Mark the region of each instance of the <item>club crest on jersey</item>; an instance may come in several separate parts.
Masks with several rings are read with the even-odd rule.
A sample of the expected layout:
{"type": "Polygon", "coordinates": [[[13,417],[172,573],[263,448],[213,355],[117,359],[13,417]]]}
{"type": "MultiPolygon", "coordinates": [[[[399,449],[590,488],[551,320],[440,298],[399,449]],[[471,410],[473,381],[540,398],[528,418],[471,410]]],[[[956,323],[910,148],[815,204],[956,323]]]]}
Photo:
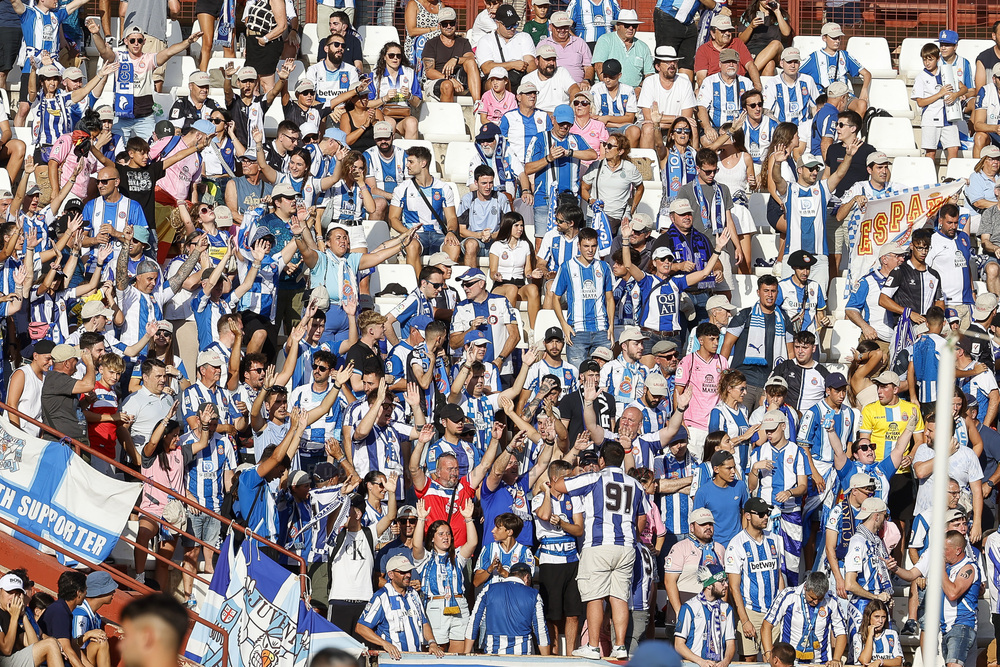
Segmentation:
{"type": "Polygon", "coordinates": [[[818,613],[820,617],[824,617],[827,615],[827,611],[826,608],[821,608],[818,613]]]}

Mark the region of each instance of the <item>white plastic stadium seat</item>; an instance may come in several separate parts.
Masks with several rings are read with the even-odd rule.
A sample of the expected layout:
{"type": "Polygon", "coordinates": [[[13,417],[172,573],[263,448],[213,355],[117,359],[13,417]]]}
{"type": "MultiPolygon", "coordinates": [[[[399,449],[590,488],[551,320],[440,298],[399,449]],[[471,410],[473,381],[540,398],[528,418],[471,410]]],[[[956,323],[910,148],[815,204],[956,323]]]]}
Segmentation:
{"type": "Polygon", "coordinates": [[[827,360],[839,363],[843,362],[850,353],[851,349],[856,347],[860,338],[861,330],[857,325],[846,319],[834,321],[830,350],[827,351],[827,360]]]}
{"type": "Polygon", "coordinates": [[[559,321],[553,309],[540,309],[536,318],[534,330],[535,344],[542,344],[546,331],[551,327],[560,327],[559,321]]]}
{"type": "Polygon", "coordinates": [[[958,178],[969,178],[979,160],[975,158],[956,158],[948,161],[945,178],[957,179],[958,178]]]}
{"type": "Polygon", "coordinates": [[[418,115],[418,129],[421,136],[428,141],[442,143],[470,140],[466,127],[464,114],[460,105],[456,103],[424,102],[420,107],[418,115]]]}
{"type": "Polygon", "coordinates": [[[732,303],[736,308],[741,309],[754,305],[758,300],[756,293],[756,286],[757,276],[751,275],[736,274],[732,276],[733,280],[732,291],[732,303]]]}
{"type": "Polygon", "coordinates": [[[429,150],[432,156],[432,163],[430,166],[431,173],[437,176],[441,176],[441,172],[436,161],[434,148],[431,141],[424,139],[412,140],[398,139],[394,141],[394,146],[400,147],[405,151],[409,148],[415,146],[423,146],[429,150]]]}
{"type": "Polygon", "coordinates": [[[938,182],[937,169],[932,159],[928,157],[898,157],[893,160],[891,168],[891,180],[904,184],[908,187],[913,186],[934,184],[938,182]]]}
{"type": "Polygon", "coordinates": [[[798,35],[793,38],[793,46],[800,50],[802,60],[804,61],[808,58],[810,54],[825,47],[822,37],[817,35],[798,35]]]}
{"type": "Polygon", "coordinates": [[[166,32],[166,44],[169,46],[178,43],[184,39],[181,29],[180,21],[176,20],[168,20],[166,32]]]}
{"type": "Polygon", "coordinates": [[[382,263],[377,266],[375,272],[372,276],[370,284],[370,290],[371,294],[376,295],[382,291],[385,287],[393,283],[400,284],[408,293],[417,288],[417,279],[412,266],[408,264],[394,264],[382,263]]]}
{"type": "Polygon", "coordinates": [[[753,193],[749,196],[748,203],[748,207],[756,226],[761,233],[766,234],[771,234],[774,230],[767,221],[766,213],[767,203],[769,195],[765,193],[753,193]]]}
{"type": "Polygon", "coordinates": [[[899,72],[906,78],[907,82],[912,82],[916,75],[923,69],[923,65],[920,53],[923,46],[928,43],[938,43],[934,40],[919,38],[904,38],[900,46],[899,63],[899,72]]]}
{"type": "Polygon", "coordinates": [[[304,27],[300,45],[300,51],[301,57],[305,58],[310,65],[316,63],[316,57],[318,50],[319,41],[317,24],[313,23],[307,23],[304,27]]]}
{"type": "Polygon", "coordinates": [[[389,240],[390,236],[388,226],[386,222],[378,220],[365,220],[363,223],[367,245],[370,250],[377,248],[382,243],[389,240]]]}
{"type": "Polygon", "coordinates": [[[910,120],[899,118],[873,118],[870,127],[869,140],[877,149],[882,151],[891,157],[905,156],[916,157],[921,154],[916,145],[910,120]]]}
{"type": "Polygon", "coordinates": [[[635,34],[635,39],[642,42],[647,45],[651,53],[655,55],[656,43],[655,33],[646,31],[637,31],[635,34]]]}
{"type": "Polygon", "coordinates": [[[378,56],[383,46],[389,42],[401,42],[399,34],[394,26],[360,26],[358,30],[362,44],[362,49],[363,59],[370,67],[374,68],[377,62],[378,56]]]}
{"type": "Polygon", "coordinates": [[[13,192],[11,181],[9,174],[6,168],[0,168],[0,190],[6,190],[10,192],[13,192]]]}
{"type": "Polygon", "coordinates": [[[277,136],[278,125],[285,120],[282,105],[277,101],[269,107],[264,118],[264,131],[267,138],[272,138],[277,136]]]}
{"type": "Polygon", "coordinates": [[[994,42],[989,39],[960,39],[956,49],[958,55],[967,59],[974,67],[978,56],[981,52],[994,46],[994,42]]]}
{"type": "MultiPolygon", "coordinates": [[[[301,60],[296,60],[292,71],[288,79],[287,86],[292,90],[305,72],[305,66],[301,60]]],[[[275,80],[277,80],[277,75],[284,63],[284,60],[280,59],[275,71],[275,80]]],[[[263,77],[263,73],[260,73],[263,77]]]]}
{"type": "Polygon", "coordinates": [[[846,49],[862,66],[870,72],[873,78],[892,78],[896,77],[896,71],[892,66],[891,57],[887,40],[883,37],[868,37],[854,36],[849,39],[846,49]]]}
{"type": "Polygon", "coordinates": [[[182,77],[181,58],[176,57],[169,60],[165,67],[163,89],[168,91],[175,88],[178,88],[186,84],[182,77]]]}
{"type": "Polygon", "coordinates": [[[771,273],[771,267],[766,267],[756,268],[756,260],[761,259],[767,261],[777,260],[779,237],[777,234],[754,234],[751,239],[751,262],[755,275],[763,275],[771,273]]]}
{"type": "Polygon", "coordinates": [[[827,314],[836,319],[844,319],[844,314],[847,301],[844,296],[844,292],[846,285],[846,278],[842,277],[836,277],[833,280],[826,295],[827,305],[827,314]]]}
{"type": "Polygon", "coordinates": [[[910,103],[909,95],[906,84],[900,79],[873,79],[869,90],[871,107],[882,108],[894,117],[911,119],[915,116],[910,103]]]}
{"type": "Polygon", "coordinates": [[[463,184],[467,182],[470,162],[475,154],[475,142],[450,142],[447,147],[444,162],[444,177],[450,181],[463,184]]]}

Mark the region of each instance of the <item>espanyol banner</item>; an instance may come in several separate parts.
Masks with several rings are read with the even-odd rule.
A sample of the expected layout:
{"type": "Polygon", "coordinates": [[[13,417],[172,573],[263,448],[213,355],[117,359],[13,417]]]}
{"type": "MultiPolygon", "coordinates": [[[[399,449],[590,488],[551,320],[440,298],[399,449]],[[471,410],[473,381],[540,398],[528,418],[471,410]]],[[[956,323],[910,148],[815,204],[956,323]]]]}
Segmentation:
{"type": "Polygon", "coordinates": [[[258,543],[252,539],[245,539],[239,551],[234,550],[231,535],[224,541],[208,593],[202,607],[201,617],[224,628],[228,633],[228,665],[222,665],[222,636],[204,625],[196,624],[187,643],[185,656],[205,667],[306,667],[314,654],[325,648],[338,648],[359,656],[365,647],[305,605],[300,596],[299,578],[261,552],[258,543]]]}
{"type": "Polygon", "coordinates": [[[850,251],[845,294],[846,299],[864,276],[877,265],[879,251],[885,245],[894,241],[907,245],[913,227],[921,225],[966,184],[965,179],[958,179],[950,183],[910,187],[888,194],[878,195],[869,200],[864,210],[855,208],[848,220],[848,234],[850,251]]]}
{"type": "MultiPolygon", "coordinates": [[[[116,480],[97,471],[75,453],[70,446],[32,436],[11,424],[6,415],[0,415],[0,516],[13,523],[65,549],[81,562],[100,563],[109,557],[126,525],[130,513],[142,489],[142,484],[116,480]]],[[[14,531],[14,537],[39,549],[38,542],[14,531]]],[[[65,558],[59,553],[60,562],[65,558]]]]}

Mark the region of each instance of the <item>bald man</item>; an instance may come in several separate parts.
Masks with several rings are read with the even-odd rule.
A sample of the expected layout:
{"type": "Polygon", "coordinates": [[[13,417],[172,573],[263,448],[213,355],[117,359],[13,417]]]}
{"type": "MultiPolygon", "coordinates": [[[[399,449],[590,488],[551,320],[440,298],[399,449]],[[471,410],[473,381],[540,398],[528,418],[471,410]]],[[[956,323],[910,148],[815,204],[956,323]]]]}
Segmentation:
{"type": "MultiPolygon", "coordinates": [[[[147,222],[141,204],[122,195],[118,189],[120,181],[117,169],[112,166],[106,166],[97,173],[98,189],[101,196],[87,202],[83,209],[84,229],[90,236],[83,241],[84,248],[89,248],[114,241],[123,242],[125,229],[130,226],[148,228],[147,222]]],[[[96,251],[85,250],[85,273],[91,273],[99,268],[96,264],[96,251]]],[[[115,263],[122,247],[128,248],[128,244],[117,244],[109,262],[115,263]]],[[[149,242],[155,247],[154,239],[150,237],[149,242]]]]}

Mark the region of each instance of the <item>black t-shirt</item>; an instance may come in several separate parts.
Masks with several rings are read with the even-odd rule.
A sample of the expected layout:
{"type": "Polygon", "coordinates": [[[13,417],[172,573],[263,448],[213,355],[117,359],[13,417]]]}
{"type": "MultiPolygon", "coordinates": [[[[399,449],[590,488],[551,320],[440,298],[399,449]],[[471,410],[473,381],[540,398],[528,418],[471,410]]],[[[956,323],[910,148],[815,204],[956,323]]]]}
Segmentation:
{"type": "Polygon", "coordinates": [[[752,329],[750,325],[750,317],[753,309],[749,307],[739,312],[728,325],[726,333],[734,335],[737,339],[732,349],[731,355],[730,368],[741,371],[745,375],[748,385],[756,387],[763,387],[776,361],[787,357],[787,344],[792,338],[791,325],[781,308],[776,307],[771,314],[762,313],[765,320],[765,330],[762,336],[754,338],[762,343],[750,343],[750,336],[752,329]],[[748,344],[754,346],[752,353],[754,357],[763,357],[765,364],[746,364],[748,344]],[[777,317],[784,320],[785,340],[779,339],[777,335],[777,317]],[[763,350],[756,349],[763,344],[763,350]]]}
{"type": "Polygon", "coordinates": [[[363,374],[366,364],[370,360],[381,365],[381,357],[365,343],[358,341],[348,351],[345,357],[345,364],[353,361],[355,371],[363,374]]]}
{"type": "Polygon", "coordinates": [[[168,116],[169,120],[184,119],[182,132],[188,132],[196,121],[200,119],[209,119],[211,111],[219,110],[219,105],[211,98],[207,98],[200,109],[193,104],[189,97],[180,97],[175,101],[170,110],[168,116]]]}
{"type": "MultiPolygon", "coordinates": [[[[991,46],[980,53],[976,59],[976,63],[982,63],[987,74],[989,74],[993,66],[1000,62],[1000,56],[997,55],[995,47],[991,46]]],[[[987,80],[989,80],[990,76],[987,76],[987,80]]]]}
{"type": "MultiPolygon", "coordinates": [[[[49,371],[44,377],[41,395],[42,422],[50,427],[84,443],[89,444],[87,430],[82,411],[79,406],[78,397],[73,391],[77,380],[64,373],[56,371],[49,371]]],[[[43,431],[40,437],[53,441],[55,437],[43,431]]]]}
{"type": "MultiPolygon", "coordinates": [[[[567,429],[571,446],[575,443],[577,438],[585,429],[583,414],[583,401],[581,391],[577,390],[567,395],[560,401],[558,406],[561,418],[570,420],[567,429]]],[[[594,409],[598,424],[607,430],[612,430],[616,417],[616,406],[613,396],[602,390],[594,402],[594,409]]]]}
{"type": "MultiPolygon", "coordinates": [[[[363,55],[361,42],[358,36],[352,31],[348,31],[344,39],[345,44],[344,49],[343,62],[353,65],[358,61],[363,61],[363,55]]],[[[325,38],[319,42],[317,56],[317,63],[325,60],[327,56],[325,49],[326,41],[330,38],[325,38]]]]}
{"type": "Polygon", "coordinates": [[[973,322],[967,330],[967,334],[971,341],[972,346],[971,353],[972,360],[977,363],[982,363],[992,370],[994,369],[995,360],[993,354],[990,334],[979,325],[973,322]]]}
{"type": "MultiPolygon", "coordinates": [[[[60,599],[48,606],[39,619],[39,626],[44,634],[59,639],[72,639],[73,635],[72,612],[69,608],[65,600],[60,599]]],[[[62,375],[61,373],[49,373],[56,374],[62,375]]]]}
{"type": "MultiPolygon", "coordinates": [[[[434,63],[434,69],[440,71],[447,61],[455,57],[460,57],[472,52],[472,47],[469,41],[463,37],[456,36],[453,46],[449,47],[444,45],[440,36],[436,36],[427,42],[422,53],[422,59],[433,59],[434,63]]],[[[462,67],[456,67],[454,74],[458,74],[462,67]]]]}
{"type": "Polygon", "coordinates": [[[155,229],[155,184],[165,176],[165,169],[160,161],[149,161],[145,167],[137,168],[117,164],[120,180],[119,190],[122,194],[140,204],[146,217],[147,224],[151,229],[155,229]]]}
{"type": "MultiPolygon", "coordinates": [[[[869,177],[866,161],[868,156],[876,150],[872,145],[867,143],[862,143],[852,160],[846,176],[842,179],[833,193],[837,197],[842,197],[845,192],[856,183],[860,181],[867,181],[869,177]]],[[[828,147],[825,163],[829,166],[830,174],[835,173],[839,168],[845,156],[845,147],[843,143],[838,141],[828,147]]]]}

